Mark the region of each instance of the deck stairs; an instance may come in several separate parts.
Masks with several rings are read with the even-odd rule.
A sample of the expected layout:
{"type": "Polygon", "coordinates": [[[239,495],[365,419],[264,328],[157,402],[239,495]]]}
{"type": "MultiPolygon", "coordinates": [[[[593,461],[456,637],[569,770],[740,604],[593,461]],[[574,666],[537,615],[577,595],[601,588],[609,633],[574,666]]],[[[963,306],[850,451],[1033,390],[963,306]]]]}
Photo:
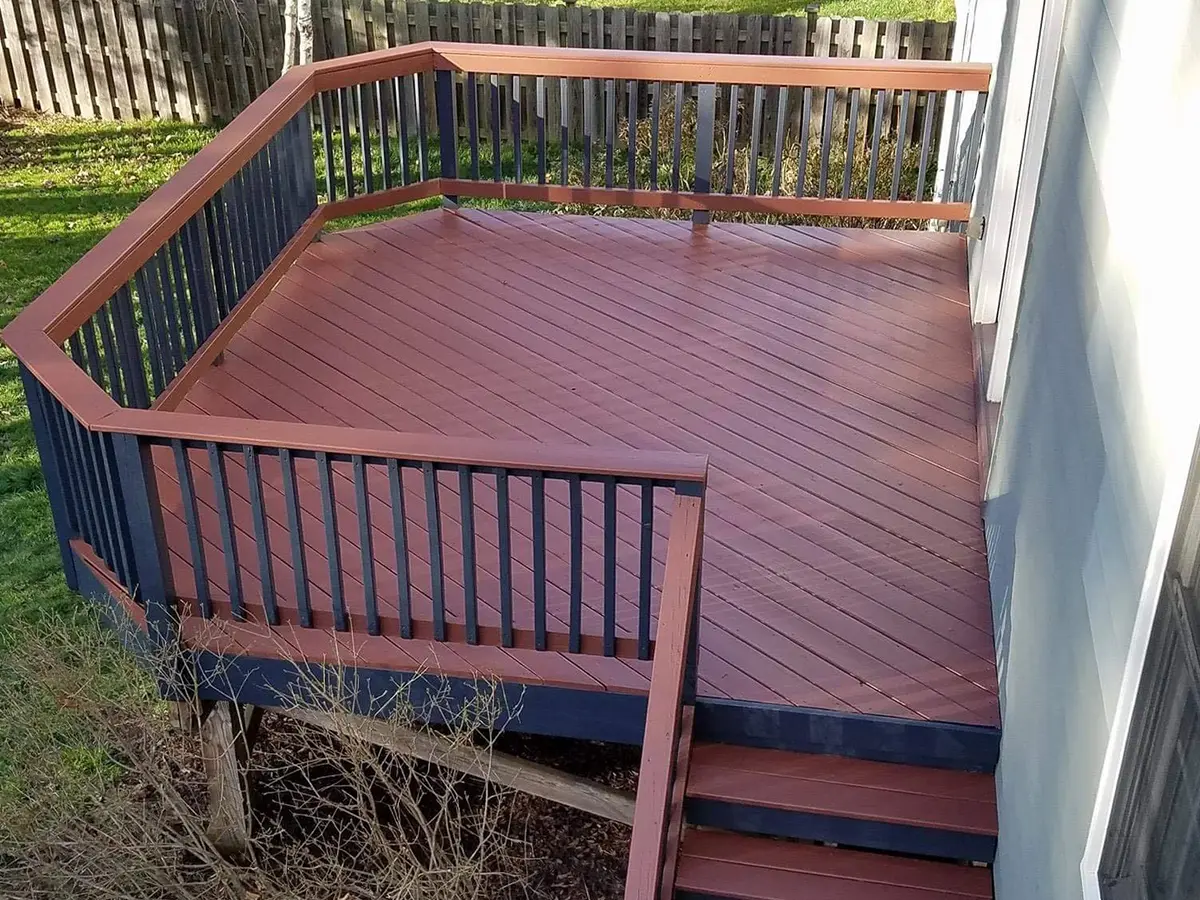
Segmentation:
{"type": "Polygon", "coordinates": [[[983,900],[993,897],[990,866],[996,849],[997,825],[992,774],[811,753],[697,741],[692,747],[684,792],[685,826],[678,852],[674,897],[695,900],[983,900]]]}

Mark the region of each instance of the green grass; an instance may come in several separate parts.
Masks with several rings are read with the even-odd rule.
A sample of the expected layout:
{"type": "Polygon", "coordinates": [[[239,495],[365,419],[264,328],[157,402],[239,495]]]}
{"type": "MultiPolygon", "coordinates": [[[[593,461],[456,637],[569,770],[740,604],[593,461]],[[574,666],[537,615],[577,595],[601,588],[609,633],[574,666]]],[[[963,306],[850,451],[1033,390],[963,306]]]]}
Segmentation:
{"type": "MultiPolygon", "coordinates": [[[[105,124],[50,118],[0,120],[0,325],[7,324],[21,308],[55,280],[214,134],[216,129],[170,124],[105,124]]],[[[12,655],[22,653],[20,634],[78,613],[81,607],[65,585],[38,459],[14,356],[7,348],[0,348],[0,698],[22,697],[21,705],[0,700],[0,821],[10,818],[5,805],[17,792],[12,780],[26,775],[31,766],[56,769],[64,781],[94,775],[103,751],[72,739],[67,713],[54,697],[39,696],[39,686],[26,683],[18,676],[12,655]],[[53,759],[44,758],[45,747],[54,747],[53,759]]]]}
{"type": "MultiPolygon", "coordinates": [[[[649,12],[706,12],[775,15],[803,15],[811,3],[804,0],[578,0],[578,5],[585,7],[617,7],[632,8],[649,12]]],[[[821,16],[884,19],[954,21],[955,16],[955,0],[825,0],[817,4],[821,16]]]]}

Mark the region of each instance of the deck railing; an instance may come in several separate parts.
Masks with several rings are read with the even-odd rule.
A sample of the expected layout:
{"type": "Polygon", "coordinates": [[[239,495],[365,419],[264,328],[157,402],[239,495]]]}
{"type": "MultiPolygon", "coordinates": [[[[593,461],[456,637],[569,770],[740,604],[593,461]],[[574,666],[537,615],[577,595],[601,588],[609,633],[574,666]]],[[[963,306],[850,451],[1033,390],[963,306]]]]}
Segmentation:
{"type": "MultiPolygon", "coordinates": [[[[526,445],[187,414],[176,407],[329,219],[434,196],[690,209],[703,222],[711,211],[959,220],[970,215],[967,195],[932,198],[935,121],[949,109],[955,117],[964,92],[986,92],[988,67],[928,62],[796,59],[426,44],[324,62],[287,73],[4,330],[4,339],[18,355],[68,583],[77,588],[85,565],[159,644],[178,641],[181,617],[550,651],[654,659],[628,897],[655,898],[672,877],[671,848],[681,822],[678,760],[686,758],[695,688],[706,458],[687,455],[526,445]],[[525,146],[518,128],[526,102],[537,110],[536,141],[525,146]],[[894,133],[913,139],[883,147],[882,122],[893,115],[894,133]],[[585,529],[600,535],[600,553],[586,553],[585,529]],[[435,83],[433,106],[425,104],[427,80],[435,83]]],[[[978,131],[965,152],[978,154],[978,131]]]]}

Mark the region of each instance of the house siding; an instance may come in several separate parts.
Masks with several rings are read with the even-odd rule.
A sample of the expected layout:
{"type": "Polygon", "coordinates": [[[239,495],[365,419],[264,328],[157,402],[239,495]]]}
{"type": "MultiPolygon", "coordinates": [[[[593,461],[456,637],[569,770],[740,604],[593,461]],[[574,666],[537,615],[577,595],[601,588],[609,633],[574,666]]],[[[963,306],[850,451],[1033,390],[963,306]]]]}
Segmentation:
{"type": "MultiPolygon", "coordinates": [[[[1178,114],[1195,106],[1197,65],[1188,49],[1200,41],[1199,4],[1176,0],[1154,7],[1155,28],[1131,0],[1073,0],[1068,14],[1007,384],[1000,417],[985,507],[1000,680],[1003,733],[997,780],[1001,835],[994,873],[998,900],[1068,900],[1084,895],[1080,870],[1143,587],[1162,511],[1173,499],[1164,494],[1168,469],[1195,444],[1197,392],[1179,390],[1193,364],[1197,297],[1191,257],[1176,235],[1195,214],[1195,189],[1179,145],[1188,126],[1178,114]]],[[[985,157],[981,179],[991,179],[998,161],[985,157]]]]}

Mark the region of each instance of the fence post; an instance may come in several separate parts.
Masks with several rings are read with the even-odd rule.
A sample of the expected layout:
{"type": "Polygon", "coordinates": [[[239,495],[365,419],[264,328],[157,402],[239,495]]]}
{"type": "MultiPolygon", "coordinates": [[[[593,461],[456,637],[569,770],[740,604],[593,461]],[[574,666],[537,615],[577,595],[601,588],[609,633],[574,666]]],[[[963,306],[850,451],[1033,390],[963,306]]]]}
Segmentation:
{"type": "Polygon", "coordinates": [[[181,661],[176,654],[179,629],[178,612],[167,566],[167,551],[163,533],[161,507],[158,496],[150,445],[135,435],[113,434],[112,440],[122,500],[130,533],[136,581],[131,587],[131,594],[140,594],[145,612],[148,639],[157,664],[162,667],[157,674],[161,692],[168,698],[181,699],[181,661]]]}
{"type": "MultiPolygon", "coordinates": [[[[715,116],[716,84],[700,84],[697,88],[697,115],[694,193],[705,194],[711,192],[711,181],[715,116]]],[[[706,225],[711,221],[711,212],[707,210],[694,210],[692,216],[693,226],[706,225]]]]}
{"type": "MultiPolygon", "coordinates": [[[[436,72],[436,106],[440,153],[440,167],[441,177],[445,179],[457,179],[457,131],[454,110],[453,81],[453,72],[447,69],[441,69],[436,72]]],[[[458,199],[457,195],[443,195],[443,206],[457,209],[458,199]]]]}
{"type": "Polygon", "coordinates": [[[67,585],[72,590],[78,590],[78,578],[75,568],[75,559],[69,543],[74,534],[64,481],[59,467],[62,463],[60,449],[54,438],[44,405],[46,389],[29,371],[23,363],[18,365],[26,396],[33,430],[47,492],[67,585]]]}

